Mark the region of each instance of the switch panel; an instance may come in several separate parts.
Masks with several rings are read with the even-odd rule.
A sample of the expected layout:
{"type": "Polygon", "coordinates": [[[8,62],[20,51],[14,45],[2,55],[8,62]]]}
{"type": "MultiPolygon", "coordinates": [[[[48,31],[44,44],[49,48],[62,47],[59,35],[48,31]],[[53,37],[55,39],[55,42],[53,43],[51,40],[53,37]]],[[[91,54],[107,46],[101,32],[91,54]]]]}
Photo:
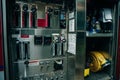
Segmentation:
{"type": "Polygon", "coordinates": [[[37,45],[42,45],[43,41],[43,40],[42,36],[35,36],[34,39],[34,44],[37,45]]]}
{"type": "Polygon", "coordinates": [[[44,45],[50,45],[52,42],[52,37],[48,36],[44,36],[44,45]]]}

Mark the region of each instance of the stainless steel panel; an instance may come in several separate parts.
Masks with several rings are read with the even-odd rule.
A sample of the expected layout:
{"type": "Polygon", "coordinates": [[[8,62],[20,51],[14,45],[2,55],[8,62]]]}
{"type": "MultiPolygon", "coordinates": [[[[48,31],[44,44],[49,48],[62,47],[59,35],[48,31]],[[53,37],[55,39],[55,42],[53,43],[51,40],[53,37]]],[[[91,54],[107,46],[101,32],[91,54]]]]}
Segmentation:
{"type": "Polygon", "coordinates": [[[77,35],[76,38],[76,44],[75,42],[76,46],[76,52],[74,55],[72,52],[72,56],[69,52],[68,55],[68,80],[84,80],[84,75],[85,63],[86,43],[86,31],[85,33],[86,29],[86,23],[85,25],[86,21],[86,0],[75,0],[76,8],[75,17],[76,15],[75,20],[76,21],[75,24],[76,30],[75,34],[77,35]]]}
{"type": "Polygon", "coordinates": [[[86,30],[86,0],[76,0],[76,24],[77,30],[86,30]]]}
{"type": "Polygon", "coordinates": [[[2,20],[3,24],[3,38],[4,44],[3,42],[4,48],[4,57],[5,63],[4,61],[5,65],[4,63],[5,67],[5,79],[8,80],[9,80],[9,70],[8,57],[8,51],[7,38],[7,26],[6,13],[6,0],[3,0],[1,1],[2,5],[3,10],[2,8],[3,22],[2,20]]]}
{"type": "MultiPolygon", "coordinates": [[[[119,53],[119,48],[118,50],[116,58],[117,58],[117,59],[115,64],[116,66],[114,73],[115,73],[115,77],[116,79],[120,79],[120,75],[118,74],[120,74],[120,70],[118,70],[118,68],[120,65],[119,60],[120,62],[120,58],[118,58],[120,54],[119,53]]],[[[119,41],[120,43],[119,37],[120,39],[120,34],[119,36],[120,32],[119,34],[120,29],[119,31],[120,26],[119,28],[120,24],[120,21],[119,23],[120,19],[120,1],[118,1],[118,27],[117,31],[118,29],[117,36],[117,45],[115,45],[119,47],[120,45],[119,41]]]]}
{"type": "Polygon", "coordinates": [[[76,38],[76,44],[75,42],[76,46],[76,53],[75,54],[73,53],[67,53],[68,59],[68,79],[71,80],[84,80],[84,75],[85,63],[85,59],[86,53],[85,55],[86,51],[86,36],[85,38],[86,33],[84,32],[77,32],[76,35],[77,35],[76,38]]]}
{"type": "Polygon", "coordinates": [[[86,54],[85,55],[86,51],[86,31],[85,33],[86,29],[86,0],[76,0],[76,36],[77,34],[76,41],[76,48],[75,63],[75,80],[84,80],[84,74],[85,64],[85,60],[86,56],[85,58],[86,54]]]}
{"type": "Polygon", "coordinates": [[[119,26],[119,14],[120,12],[119,11],[120,7],[119,9],[120,3],[119,1],[118,4],[117,2],[115,6],[114,4],[113,15],[113,32],[114,34],[112,40],[113,38],[112,43],[113,47],[112,48],[112,56],[113,60],[112,61],[112,65],[110,74],[113,78],[114,80],[116,77],[116,69],[115,71],[116,68],[117,56],[118,42],[119,26]]]}
{"type": "Polygon", "coordinates": [[[76,77],[75,72],[75,58],[76,56],[70,53],[67,53],[68,56],[67,61],[68,61],[67,66],[68,64],[67,69],[67,76],[68,74],[67,79],[68,80],[75,80],[75,75],[76,77]]]}
{"type": "Polygon", "coordinates": [[[34,35],[35,33],[35,31],[33,30],[21,30],[20,33],[23,34],[30,35],[34,35]]]}
{"type": "MultiPolygon", "coordinates": [[[[25,28],[27,29],[23,29],[17,28],[19,29],[12,29],[13,33],[12,32],[11,41],[12,39],[11,45],[14,45],[11,47],[15,47],[15,49],[10,49],[12,50],[11,53],[16,56],[18,55],[17,50],[15,53],[16,47],[16,43],[17,41],[21,43],[24,43],[29,42],[29,47],[28,51],[30,56],[30,59],[26,58],[25,60],[24,57],[21,59],[13,59],[14,70],[19,71],[15,74],[14,75],[20,79],[26,78],[27,80],[28,78],[33,80],[37,78],[38,77],[39,79],[41,75],[43,76],[44,74],[44,78],[48,77],[53,78],[55,79],[59,77],[59,79],[57,80],[66,80],[67,76],[66,71],[67,73],[67,58],[65,53],[67,49],[67,45],[66,47],[67,42],[66,41],[67,41],[66,34],[66,30],[54,29],[29,29],[25,28]],[[57,33],[60,40],[60,36],[64,35],[62,36],[64,37],[61,37],[62,40],[65,36],[65,41],[63,44],[64,44],[63,49],[63,54],[65,55],[58,55],[60,54],[60,50],[58,50],[57,55],[58,56],[53,56],[52,53],[53,53],[52,50],[53,38],[54,37],[53,34],[56,35],[57,33]],[[63,69],[61,70],[55,71],[54,68],[54,61],[57,60],[63,60],[64,64],[63,65],[63,69]],[[35,36],[42,36],[43,40],[42,44],[38,44],[38,45],[34,43],[35,36]],[[52,41],[50,45],[45,45],[44,42],[44,37],[51,37],[52,41]],[[21,36],[21,35],[28,35],[30,36],[26,38],[22,37],[21,36]],[[19,34],[16,34],[15,30],[17,30],[19,34]],[[26,64],[26,62],[27,61],[30,63],[26,64]],[[57,75],[60,74],[62,75],[57,75]],[[64,71],[64,75],[63,73],[64,71]],[[31,63],[32,62],[34,63],[31,63]]],[[[20,49],[21,50],[20,54],[25,54],[24,49],[23,49],[22,51],[20,47],[20,49]]],[[[61,44],[61,42],[59,42],[58,45],[59,47],[57,48],[61,49],[59,44],[61,44]]],[[[13,57],[16,58],[18,57],[13,57]]],[[[24,48],[24,46],[22,47],[24,48]]]]}
{"type": "MultiPolygon", "coordinates": [[[[48,76],[54,78],[58,78],[58,80],[66,80],[67,76],[66,78],[67,73],[66,75],[67,68],[66,70],[67,66],[67,61],[66,63],[67,59],[66,61],[67,58],[62,58],[64,59],[55,59],[51,60],[53,59],[43,60],[36,62],[33,61],[33,63],[29,63],[28,65],[24,64],[24,62],[19,62],[14,64],[18,64],[19,68],[18,66],[19,70],[19,78],[23,78],[27,77],[25,78],[32,77],[33,76],[34,78],[37,74],[38,76],[42,75],[47,76],[48,73],[48,76]],[[63,69],[58,70],[56,71],[54,67],[55,63],[54,65],[54,61],[56,61],[57,60],[62,60],[63,62],[62,66],[63,64],[63,69]]],[[[32,62],[31,60],[30,62],[32,62]]]]}
{"type": "MultiPolygon", "coordinates": [[[[26,32],[25,33],[21,33],[21,34],[25,34],[26,35],[27,32],[27,35],[29,34],[29,38],[21,38],[21,36],[20,35],[17,35],[15,36],[15,34],[12,36],[19,40],[23,42],[26,42],[27,41],[27,42],[30,42],[30,49],[29,50],[30,50],[30,59],[34,60],[34,59],[45,59],[46,58],[47,59],[47,58],[52,58],[53,56],[52,56],[52,44],[53,44],[53,39],[50,45],[45,45],[43,44],[44,40],[41,45],[36,45],[34,44],[34,38],[35,36],[42,36],[42,37],[45,37],[46,36],[46,37],[51,37],[52,38],[53,37],[52,34],[59,34],[60,35],[60,33],[63,33],[64,31],[61,30],[51,30],[49,29],[49,30],[38,30],[36,29],[36,30],[34,30],[34,31],[32,30],[34,32],[35,31],[35,35],[32,35],[28,33],[28,31],[31,33],[31,30],[30,31],[29,30],[28,31],[26,30],[26,32]]],[[[63,47],[65,48],[63,49],[64,53],[63,54],[65,54],[65,51],[66,51],[66,42],[65,43],[63,43],[64,45],[63,47]]],[[[66,39],[66,38],[65,38],[66,39]]]]}
{"type": "Polygon", "coordinates": [[[75,66],[76,72],[76,76],[75,80],[80,80],[78,79],[83,80],[84,80],[84,75],[85,63],[85,59],[86,53],[85,55],[86,51],[86,36],[85,38],[86,33],[84,32],[77,32],[77,36],[76,45],[76,57],[75,61],[77,62],[75,64],[76,68],[75,66]]]}

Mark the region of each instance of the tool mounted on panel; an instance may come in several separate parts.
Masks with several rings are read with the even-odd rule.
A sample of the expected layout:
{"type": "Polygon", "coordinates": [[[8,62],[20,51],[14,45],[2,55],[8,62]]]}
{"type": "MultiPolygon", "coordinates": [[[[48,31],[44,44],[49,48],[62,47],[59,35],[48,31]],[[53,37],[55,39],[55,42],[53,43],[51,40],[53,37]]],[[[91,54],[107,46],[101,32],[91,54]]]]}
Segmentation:
{"type": "Polygon", "coordinates": [[[53,56],[60,56],[64,55],[64,45],[65,47],[64,43],[66,42],[65,35],[61,34],[62,35],[58,34],[54,34],[52,35],[53,37],[53,45],[52,46],[53,56]]]}
{"type": "Polygon", "coordinates": [[[46,23],[47,27],[50,27],[50,19],[52,15],[53,11],[54,10],[50,7],[46,6],[45,11],[46,15],[45,13],[46,19],[46,23]]]}
{"type": "Polygon", "coordinates": [[[64,44],[66,41],[65,37],[62,33],[60,36],[60,44],[59,42],[60,50],[59,55],[64,55],[64,47],[65,45],[64,44]]]}
{"type": "Polygon", "coordinates": [[[16,59],[19,60],[24,60],[24,46],[23,42],[22,42],[18,40],[16,42],[16,47],[17,55],[16,53],[17,57],[16,59]]]}
{"type": "Polygon", "coordinates": [[[29,78],[27,74],[28,74],[29,65],[29,61],[25,61],[24,64],[24,75],[23,79],[25,80],[29,80],[29,78]]]}
{"type": "Polygon", "coordinates": [[[54,34],[52,35],[53,39],[52,50],[52,54],[53,56],[57,56],[58,50],[59,37],[59,34],[54,34]]]}
{"type": "Polygon", "coordinates": [[[50,25],[50,19],[52,15],[53,11],[52,7],[50,6],[45,6],[45,18],[43,19],[44,18],[37,19],[37,25],[38,27],[42,27],[45,28],[50,27],[51,23],[50,25]]]}
{"type": "Polygon", "coordinates": [[[20,22],[21,24],[20,19],[20,15],[21,11],[20,8],[20,4],[16,3],[15,5],[14,14],[14,26],[16,27],[20,27],[20,22]]]}
{"type": "Polygon", "coordinates": [[[29,25],[29,13],[28,8],[28,4],[24,4],[22,7],[22,27],[25,28],[29,26],[28,23],[29,25]]]}
{"type": "Polygon", "coordinates": [[[16,60],[20,60],[21,58],[21,51],[20,53],[21,49],[21,43],[18,41],[16,41],[16,60]]]}
{"type": "Polygon", "coordinates": [[[24,59],[30,59],[30,51],[29,53],[30,45],[29,47],[30,42],[24,42],[24,59]]]}
{"type": "Polygon", "coordinates": [[[65,3],[63,1],[63,5],[60,10],[60,28],[65,29],[66,27],[66,14],[65,7],[65,3]]]}
{"type": "Polygon", "coordinates": [[[30,46],[30,42],[28,41],[23,41],[25,42],[21,41],[18,41],[17,39],[16,43],[16,47],[17,55],[16,53],[17,59],[18,60],[30,59],[30,51],[29,50],[30,46]]]}
{"type": "Polygon", "coordinates": [[[30,27],[31,27],[35,28],[36,26],[37,14],[37,6],[36,5],[32,5],[31,7],[30,20],[30,27]]]}

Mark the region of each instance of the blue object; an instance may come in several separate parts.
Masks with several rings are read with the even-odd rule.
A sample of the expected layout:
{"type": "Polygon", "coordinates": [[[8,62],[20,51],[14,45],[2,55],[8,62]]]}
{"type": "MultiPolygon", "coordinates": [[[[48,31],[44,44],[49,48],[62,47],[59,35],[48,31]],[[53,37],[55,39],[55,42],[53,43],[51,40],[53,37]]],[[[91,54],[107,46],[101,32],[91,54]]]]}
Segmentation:
{"type": "Polygon", "coordinates": [[[0,65],[0,69],[5,69],[3,68],[5,67],[0,65]]]}

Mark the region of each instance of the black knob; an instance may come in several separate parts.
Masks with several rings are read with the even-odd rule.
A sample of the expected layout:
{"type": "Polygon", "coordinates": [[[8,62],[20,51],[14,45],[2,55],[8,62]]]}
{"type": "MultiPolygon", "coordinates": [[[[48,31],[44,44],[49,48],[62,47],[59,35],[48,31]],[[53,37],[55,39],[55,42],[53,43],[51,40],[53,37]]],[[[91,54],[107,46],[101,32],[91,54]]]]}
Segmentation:
{"type": "Polygon", "coordinates": [[[28,10],[28,5],[26,4],[23,5],[23,10],[26,11],[28,10]]]}
{"type": "Polygon", "coordinates": [[[47,11],[50,12],[54,11],[53,10],[52,8],[48,7],[47,11]]]}
{"type": "Polygon", "coordinates": [[[16,12],[18,10],[20,10],[20,5],[19,4],[15,4],[15,8],[16,12]]]}
{"type": "Polygon", "coordinates": [[[35,5],[33,5],[31,9],[31,10],[34,14],[37,10],[37,9],[35,5]]]}
{"type": "Polygon", "coordinates": [[[25,61],[24,64],[28,65],[29,63],[29,61],[25,61]]]}

